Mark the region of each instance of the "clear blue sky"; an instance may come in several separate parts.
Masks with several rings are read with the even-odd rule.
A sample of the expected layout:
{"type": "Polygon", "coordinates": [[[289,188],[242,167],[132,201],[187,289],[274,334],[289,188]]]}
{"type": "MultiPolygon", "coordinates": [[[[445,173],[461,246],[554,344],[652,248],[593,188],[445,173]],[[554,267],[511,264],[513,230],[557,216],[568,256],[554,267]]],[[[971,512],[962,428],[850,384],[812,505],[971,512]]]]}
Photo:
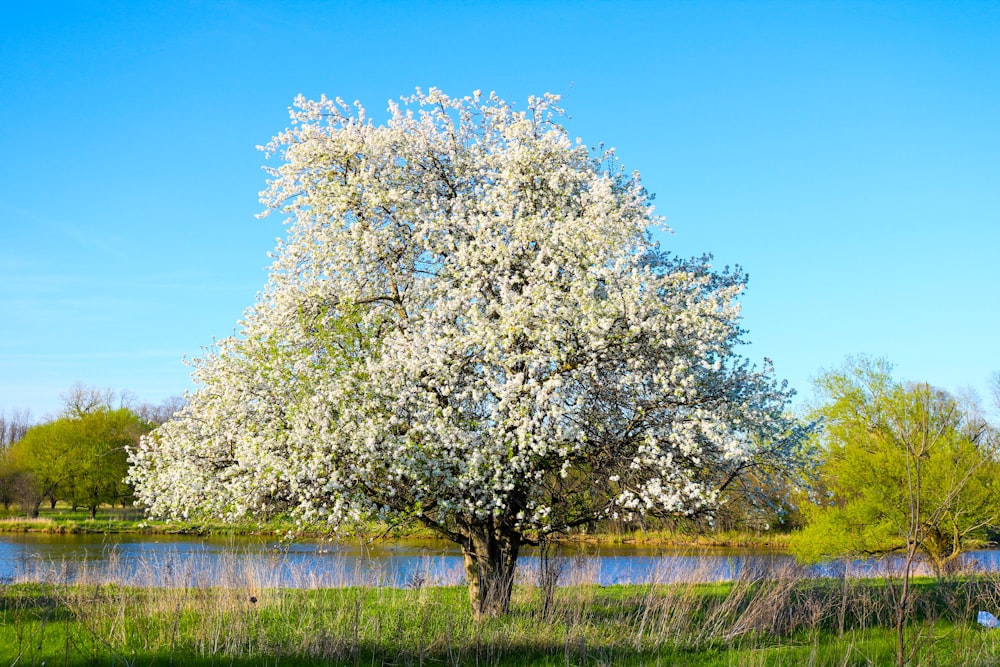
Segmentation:
{"type": "Polygon", "coordinates": [[[287,109],[297,93],[359,99],[374,114],[419,85],[461,96],[479,88],[516,101],[546,91],[563,94],[571,134],[615,146],[626,168],[639,170],[675,233],[660,240],[682,256],[713,252],[718,265],[741,264],[752,277],[743,304],[751,358],[772,357],[778,373],[808,397],[811,377],[857,352],[885,356],[896,364],[898,377],[982,392],[1000,364],[997,254],[1000,249],[1000,3],[496,2],[175,2],[5,3],[0,41],[0,231],[0,410],[30,409],[37,419],[60,409],[60,395],[75,382],[133,392],[151,403],[192,388],[182,355],[196,355],[215,338],[229,335],[266,280],[267,253],[283,230],[278,217],[257,220],[264,156],[254,148],[287,126],[287,109]]]}

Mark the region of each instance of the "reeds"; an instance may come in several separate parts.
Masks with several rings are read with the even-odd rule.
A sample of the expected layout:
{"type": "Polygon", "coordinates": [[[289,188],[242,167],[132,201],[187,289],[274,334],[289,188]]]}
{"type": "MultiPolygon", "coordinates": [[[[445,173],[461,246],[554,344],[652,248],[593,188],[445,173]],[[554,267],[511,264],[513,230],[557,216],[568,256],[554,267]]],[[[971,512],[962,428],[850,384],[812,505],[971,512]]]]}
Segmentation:
{"type": "MultiPolygon", "coordinates": [[[[117,562],[94,571],[55,564],[23,573],[20,581],[0,585],[0,660],[2,664],[33,665],[243,664],[552,665],[682,664],[687,665],[879,665],[894,658],[892,598],[884,580],[851,578],[842,569],[832,577],[814,580],[794,565],[743,567],[732,582],[659,584],[676,579],[673,572],[656,572],[640,585],[600,586],[591,560],[556,555],[520,572],[509,615],[477,623],[472,619],[464,587],[440,580],[431,558],[402,587],[384,587],[385,576],[375,570],[322,575],[307,568],[292,572],[278,554],[265,566],[234,556],[208,571],[196,559],[164,558],[117,562]],[[338,584],[370,578],[369,586],[338,584]]],[[[977,609],[1000,609],[1000,575],[982,572],[944,580],[916,580],[910,631],[919,640],[914,665],[987,665],[1000,663],[1000,639],[973,624],[977,609]]]]}

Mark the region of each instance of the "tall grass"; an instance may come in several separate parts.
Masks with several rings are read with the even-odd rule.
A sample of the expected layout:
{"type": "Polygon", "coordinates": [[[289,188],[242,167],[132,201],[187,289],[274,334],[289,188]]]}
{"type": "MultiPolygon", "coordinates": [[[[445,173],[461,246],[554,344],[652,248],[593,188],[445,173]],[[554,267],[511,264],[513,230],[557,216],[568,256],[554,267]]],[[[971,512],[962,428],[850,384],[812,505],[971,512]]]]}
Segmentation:
{"type": "MultiPolygon", "coordinates": [[[[876,665],[892,663],[895,651],[891,592],[883,580],[846,577],[810,579],[796,566],[744,568],[732,582],[599,586],[584,560],[555,555],[519,577],[509,616],[477,623],[472,618],[463,586],[433,586],[427,577],[415,573],[402,589],[375,585],[336,587],[337,582],[303,570],[288,588],[289,573],[247,564],[235,557],[206,577],[196,566],[155,561],[119,564],[121,577],[147,572],[149,586],[123,586],[103,567],[100,573],[56,567],[35,571],[34,580],[0,584],[0,658],[3,664],[32,665],[317,665],[322,664],[475,665],[876,665]]],[[[973,625],[977,609],[1000,609],[1000,575],[976,574],[942,581],[917,579],[909,631],[919,641],[913,665],[991,665],[1000,663],[1000,638],[973,625]]],[[[343,581],[355,581],[358,573],[343,573],[343,581]]],[[[650,581],[669,578],[662,572],[650,581]]]]}

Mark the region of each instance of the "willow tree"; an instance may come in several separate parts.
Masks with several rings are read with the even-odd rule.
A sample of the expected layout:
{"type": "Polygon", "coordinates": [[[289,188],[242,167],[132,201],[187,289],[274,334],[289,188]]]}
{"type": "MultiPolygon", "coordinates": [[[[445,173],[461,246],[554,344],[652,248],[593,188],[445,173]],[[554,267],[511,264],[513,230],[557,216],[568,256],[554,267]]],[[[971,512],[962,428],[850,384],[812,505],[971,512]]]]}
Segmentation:
{"type": "Polygon", "coordinates": [[[913,658],[920,636],[907,639],[906,624],[913,610],[911,579],[918,557],[925,557],[939,577],[955,571],[961,554],[978,541],[984,540],[1000,523],[1000,463],[990,425],[966,410],[948,393],[925,384],[908,384],[893,380],[889,363],[883,360],[864,357],[848,360],[842,369],[823,373],[815,383],[820,402],[813,411],[825,424],[818,437],[823,458],[820,479],[830,493],[817,505],[804,508],[809,524],[792,538],[791,549],[800,560],[812,562],[834,557],[862,557],[898,555],[899,586],[890,576],[886,581],[894,606],[897,664],[901,667],[913,658]]]}
{"type": "Polygon", "coordinates": [[[151,430],[150,424],[127,408],[112,409],[101,406],[90,406],[86,411],[72,412],[67,408],[67,416],[31,427],[6,453],[8,471],[25,477],[17,481],[31,516],[37,516],[42,500],[48,496],[54,508],[57,500],[66,500],[75,507],[79,504],[88,507],[92,519],[96,517],[97,508],[103,504],[123,503],[130,497],[130,489],[122,482],[128,470],[127,448],[136,444],[141,436],[151,430]]]}
{"type": "Polygon", "coordinates": [[[281,158],[262,197],[268,210],[288,215],[287,238],[276,247],[268,284],[241,323],[241,332],[194,362],[199,387],[183,410],[133,453],[131,478],[148,509],[162,515],[210,514],[230,519],[280,510],[336,528],[360,521],[418,521],[462,546],[474,614],[493,615],[507,610],[519,548],[550,533],[619,514],[687,515],[710,511],[720,489],[766,454],[770,464],[793,457],[804,433],[783,414],[790,391],[738,356],[740,271],[713,272],[706,258],[683,260],[666,254],[651,240],[650,230],[662,226],[637,175],[624,172],[610,151],[595,152],[566,135],[555,96],[532,98],[521,112],[494,95],[451,98],[434,89],[390,106],[385,124],[371,122],[361,107],[336,100],[296,101],[291,126],[265,149],[281,158]]]}
{"type": "Polygon", "coordinates": [[[825,426],[818,436],[824,461],[820,469],[820,480],[830,493],[817,504],[803,507],[810,524],[793,538],[792,549],[800,559],[809,562],[835,557],[903,555],[907,567],[918,556],[925,558],[939,577],[954,571],[961,555],[973,545],[985,541],[1000,523],[1000,463],[990,425],[972,417],[952,395],[929,385],[896,382],[887,361],[862,357],[848,361],[842,369],[824,373],[815,381],[819,403],[812,412],[825,426]]]}

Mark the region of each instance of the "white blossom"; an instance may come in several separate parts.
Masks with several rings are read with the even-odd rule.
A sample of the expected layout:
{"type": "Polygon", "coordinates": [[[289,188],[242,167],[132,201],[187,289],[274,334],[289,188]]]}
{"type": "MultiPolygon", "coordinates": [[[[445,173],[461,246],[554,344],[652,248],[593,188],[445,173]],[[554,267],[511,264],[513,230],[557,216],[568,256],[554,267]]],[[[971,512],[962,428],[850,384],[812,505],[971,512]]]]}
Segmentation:
{"type": "Polygon", "coordinates": [[[377,126],[358,104],[297,98],[291,125],[265,148],[280,159],[261,198],[269,211],[288,216],[287,238],[278,243],[266,287],[240,323],[240,335],[222,340],[192,365],[198,388],[177,418],[161,427],[133,452],[131,477],[139,498],[154,514],[178,516],[201,513],[230,519],[280,510],[335,527],[366,519],[417,518],[452,534],[485,522],[546,534],[576,520],[630,512],[685,514],[711,510],[720,482],[753,460],[763,442],[776,458],[793,450],[800,436],[783,413],[790,392],[737,356],[742,273],[712,271],[707,258],[684,260],[667,255],[650,239],[650,229],[663,228],[636,173],[624,174],[611,151],[592,153],[559,125],[558,98],[546,94],[519,111],[493,95],[454,99],[435,89],[389,107],[389,120],[377,126]]]}

